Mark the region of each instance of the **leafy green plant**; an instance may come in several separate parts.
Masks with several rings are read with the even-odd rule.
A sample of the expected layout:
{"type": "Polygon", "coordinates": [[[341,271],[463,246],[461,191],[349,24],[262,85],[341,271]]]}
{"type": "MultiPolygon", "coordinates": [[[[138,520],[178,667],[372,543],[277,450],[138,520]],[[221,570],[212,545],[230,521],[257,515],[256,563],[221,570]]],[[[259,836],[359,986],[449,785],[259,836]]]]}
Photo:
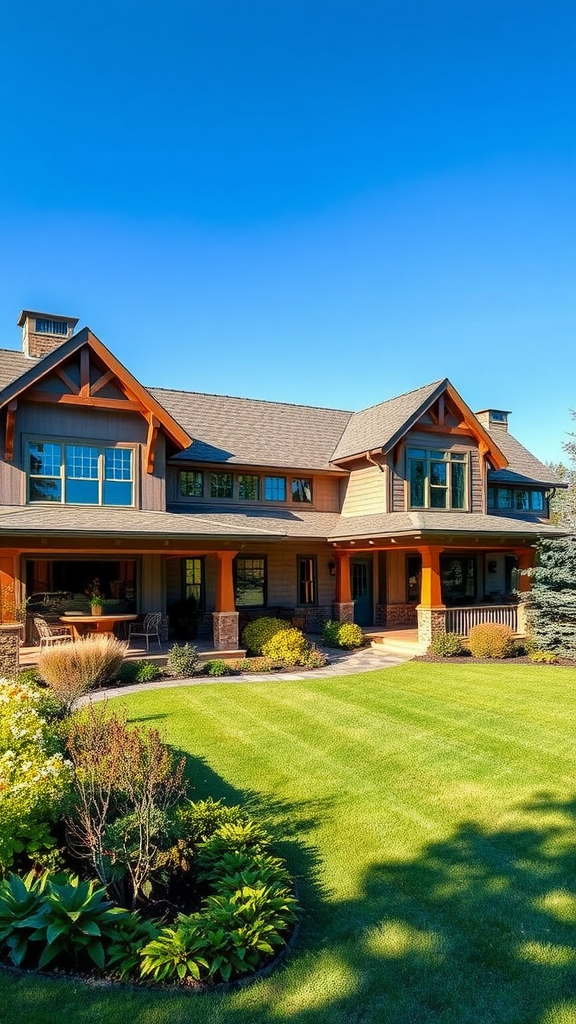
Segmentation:
{"type": "Polygon", "coordinates": [[[31,919],[37,920],[44,906],[44,893],[46,885],[46,875],[37,877],[33,870],[23,877],[10,873],[0,881],[0,948],[5,949],[14,966],[20,967],[26,958],[31,937],[36,930],[36,925],[29,923],[31,919]]]}
{"type": "Polygon", "coordinates": [[[55,725],[48,723],[41,713],[43,698],[39,688],[0,680],[0,867],[6,869],[14,864],[15,858],[25,856],[34,863],[44,851],[54,849],[55,841],[52,830],[60,806],[71,784],[72,772],[71,766],[64,758],[60,748],[61,744],[55,725]]]}
{"type": "Polygon", "coordinates": [[[126,644],[109,635],[82,638],[74,643],[56,645],[44,648],[38,656],[38,670],[43,680],[66,709],[70,712],[77,699],[90,689],[106,684],[115,678],[122,663],[126,649],[126,644]]]}
{"type": "Polygon", "coordinates": [[[229,823],[235,823],[243,824],[248,820],[245,814],[239,806],[228,807],[221,802],[209,798],[201,801],[189,801],[179,806],[176,812],[180,834],[190,846],[194,846],[208,839],[222,826],[229,823]]]}
{"type": "Polygon", "coordinates": [[[278,633],[291,628],[290,623],[284,620],[272,617],[263,616],[249,623],[244,629],[242,635],[242,645],[253,655],[262,655],[264,645],[269,641],[278,633]]]}
{"type": "Polygon", "coordinates": [[[219,677],[233,674],[233,668],[229,663],[221,659],[212,659],[204,663],[204,669],[209,676],[219,677]]]}
{"type": "Polygon", "coordinates": [[[262,645],[262,654],[270,659],[280,661],[288,666],[304,664],[310,652],[310,646],[301,630],[292,627],[278,632],[262,645]]]}
{"type": "Polygon", "coordinates": [[[116,681],[124,685],[129,685],[135,683],[143,683],[153,681],[162,677],[163,673],[161,667],[153,662],[145,660],[125,660],[120,667],[116,676],[116,681]]]}
{"type": "Polygon", "coordinates": [[[63,881],[48,879],[43,896],[43,903],[40,909],[27,920],[35,929],[30,940],[41,942],[43,947],[38,965],[41,969],[58,957],[65,956],[68,961],[72,959],[76,966],[86,953],[101,970],[105,964],[105,940],[117,937],[118,921],[129,913],[107,900],[105,890],[92,880],[84,881],[72,875],[63,881]]]}
{"type": "Polygon", "coordinates": [[[164,927],[158,936],[144,946],[140,951],[141,961],[141,977],[152,975],[155,981],[177,980],[181,982],[190,977],[196,981],[200,980],[202,967],[207,974],[210,965],[203,955],[206,948],[206,939],[199,929],[198,915],[191,915],[187,917],[180,916],[176,927],[164,927]]]}
{"type": "Polygon", "coordinates": [[[528,654],[529,661],[536,664],[557,664],[559,659],[558,656],[554,651],[534,649],[531,649],[528,654]]]}
{"type": "Polygon", "coordinates": [[[458,633],[448,632],[435,636],[432,640],[430,647],[432,653],[437,656],[444,657],[450,657],[457,656],[463,653],[462,639],[458,633]]]}
{"type": "Polygon", "coordinates": [[[160,929],[157,921],[141,918],[137,912],[131,912],[117,921],[116,935],[109,944],[107,950],[107,966],[123,980],[139,975],[141,957],[141,951],[145,945],[157,938],[160,929]]]}
{"type": "Polygon", "coordinates": [[[333,620],[329,620],[323,624],[322,631],[322,639],[328,646],[337,647],[345,649],[351,649],[359,647],[364,643],[364,637],[361,627],[354,623],[340,622],[333,620]]]}
{"type": "Polygon", "coordinates": [[[480,658],[505,658],[512,657],[515,653],[515,642],[514,635],[510,627],[496,623],[481,623],[471,628],[468,640],[469,647],[473,657],[480,658]]]}
{"type": "Polygon", "coordinates": [[[167,662],[167,671],[170,676],[185,678],[191,677],[198,672],[201,666],[201,660],[195,645],[188,643],[182,644],[174,644],[169,652],[167,662]]]}
{"type": "Polygon", "coordinates": [[[36,668],[32,667],[24,667],[19,670],[16,677],[16,682],[23,685],[37,686],[41,679],[41,678],[36,668]]]}

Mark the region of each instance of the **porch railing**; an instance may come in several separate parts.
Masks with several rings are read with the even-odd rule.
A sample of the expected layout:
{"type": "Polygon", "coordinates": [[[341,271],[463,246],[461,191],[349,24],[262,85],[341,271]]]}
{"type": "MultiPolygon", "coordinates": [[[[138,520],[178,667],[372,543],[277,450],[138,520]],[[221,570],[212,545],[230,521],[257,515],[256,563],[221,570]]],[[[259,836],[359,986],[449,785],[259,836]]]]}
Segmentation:
{"type": "Polygon", "coordinates": [[[518,606],[513,604],[505,605],[488,605],[448,608],[446,610],[446,631],[456,633],[462,636],[468,636],[471,628],[479,624],[488,623],[496,623],[509,626],[514,633],[518,633],[518,606]]]}

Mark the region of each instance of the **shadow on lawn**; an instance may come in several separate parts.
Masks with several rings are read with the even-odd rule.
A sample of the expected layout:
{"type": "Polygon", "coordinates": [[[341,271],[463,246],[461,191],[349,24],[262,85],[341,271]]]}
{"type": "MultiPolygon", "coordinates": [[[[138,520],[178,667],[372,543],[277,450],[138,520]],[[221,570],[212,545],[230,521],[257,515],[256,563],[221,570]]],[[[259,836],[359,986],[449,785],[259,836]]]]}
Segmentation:
{"type": "Polygon", "coordinates": [[[381,862],[368,873],[360,899],[314,908],[329,930],[329,946],[322,951],[307,941],[303,953],[308,954],[310,966],[300,971],[300,992],[288,991],[272,977],[255,1014],[257,999],[248,1013],[227,1011],[226,1024],[247,1024],[268,1019],[276,1024],[413,1024],[564,1024],[576,1020],[574,928],[576,917],[573,883],[576,801],[563,801],[543,792],[521,808],[526,825],[489,831],[473,822],[463,823],[449,839],[426,847],[416,859],[401,863],[381,862]],[[347,980],[345,995],[330,993],[331,962],[347,980]],[[329,953],[328,968],[322,954],[329,953]]]}

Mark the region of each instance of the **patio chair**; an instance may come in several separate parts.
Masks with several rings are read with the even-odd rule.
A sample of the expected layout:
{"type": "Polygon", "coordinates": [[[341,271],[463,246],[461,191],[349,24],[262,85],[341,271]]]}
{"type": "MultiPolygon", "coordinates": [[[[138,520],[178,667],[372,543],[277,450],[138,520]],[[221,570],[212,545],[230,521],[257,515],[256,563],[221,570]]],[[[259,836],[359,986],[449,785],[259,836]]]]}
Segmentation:
{"type": "Polygon", "coordinates": [[[161,641],[159,631],[162,616],[162,612],[146,613],[143,621],[130,624],[128,630],[128,647],[133,637],[143,637],[146,641],[146,650],[149,651],[149,641],[155,637],[160,647],[161,641]]]}
{"type": "Polygon", "coordinates": [[[50,647],[55,645],[72,641],[73,637],[69,627],[64,625],[60,626],[53,625],[49,625],[47,621],[41,617],[35,616],[33,620],[39,637],[39,645],[41,650],[44,647],[50,647]]]}

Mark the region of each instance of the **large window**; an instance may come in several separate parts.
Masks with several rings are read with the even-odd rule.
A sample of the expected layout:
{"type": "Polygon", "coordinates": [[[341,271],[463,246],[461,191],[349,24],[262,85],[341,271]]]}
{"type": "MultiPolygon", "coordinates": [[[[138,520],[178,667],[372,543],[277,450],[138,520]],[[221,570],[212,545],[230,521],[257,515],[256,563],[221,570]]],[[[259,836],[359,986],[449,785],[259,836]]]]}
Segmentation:
{"type": "Polygon", "coordinates": [[[238,476],[238,497],[242,500],[257,501],[259,497],[259,478],[257,475],[247,474],[242,474],[238,476]]]}
{"type": "Polygon", "coordinates": [[[237,556],[235,564],[236,602],[237,607],[263,607],[266,603],[266,559],[262,557],[253,557],[237,556]]]}
{"type": "Polygon", "coordinates": [[[315,605],[317,601],[316,568],[316,558],[307,556],[298,556],[298,604],[303,605],[315,605]]]}
{"type": "Polygon", "coordinates": [[[233,475],[230,473],[211,473],[210,497],[217,498],[231,499],[233,496],[233,475]]]}
{"type": "Polygon", "coordinates": [[[265,497],[267,501],[286,501],[286,477],[279,477],[267,476],[265,479],[265,497]]]}
{"type": "Polygon", "coordinates": [[[423,508],[465,510],[467,505],[467,458],[465,454],[439,450],[408,449],[407,454],[408,466],[409,508],[423,508]]]}
{"type": "Polygon", "coordinates": [[[543,512],[545,508],[544,492],[540,490],[531,490],[520,488],[488,486],[488,509],[496,508],[517,511],[526,511],[543,512]]]}
{"type": "Polygon", "coordinates": [[[292,478],[292,501],[300,503],[312,503],[312,480],[309,478],[292,478]]]}
{"type": "Polygon", "coordinates": [[[457,556],[446,556],[440,558],[440,566],[442,597],[445,604],[454,605],[472,603],[476,596],[476,561],[475,557],[457,556]]]}
{"type": "Polygon", "coordinates": [[[28,499],[30,503],[43,502],[90,505],[132,506],[134,502],[133,454],[132,448],[108,448],[88,445],[33,441],[28,444],[28,499]]]}

